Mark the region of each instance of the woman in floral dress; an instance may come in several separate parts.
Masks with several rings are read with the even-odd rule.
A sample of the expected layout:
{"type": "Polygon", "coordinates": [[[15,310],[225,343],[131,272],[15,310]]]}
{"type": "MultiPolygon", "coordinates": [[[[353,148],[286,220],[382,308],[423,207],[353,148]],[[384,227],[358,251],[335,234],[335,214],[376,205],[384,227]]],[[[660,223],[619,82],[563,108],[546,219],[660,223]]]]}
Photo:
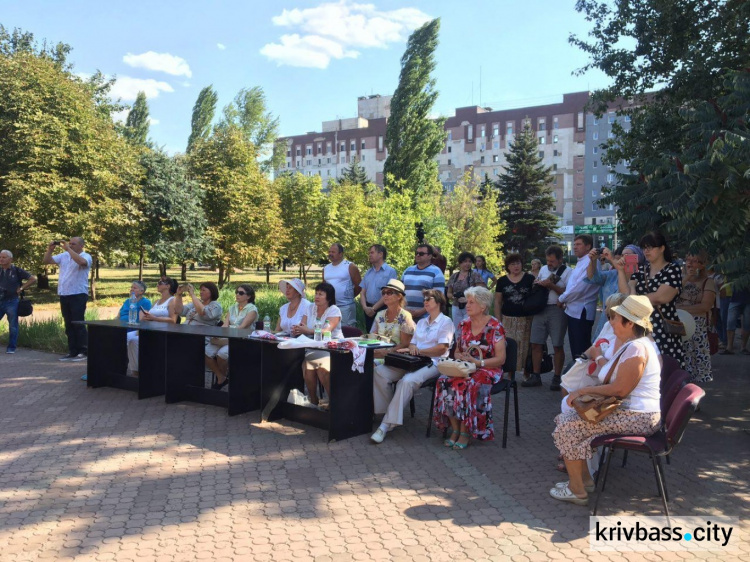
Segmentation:
{"type": "Polygon", "coordinates": [[[436,383],[435,409],[434,420],[438,428],[443,429],[449,425],[452,430],[451,436],[444,442],[445,446],[460,450],[466,448],[470,439],[492,440],[494,436],[490,390],[493,385],[502,379],[502,367],[505,362],[505,332],[501,323],[489,314],[493,300],[492,292],[483,287],[472,287],[465,292],[467,317],[460,325],[457,333],[455,359],[473,362],[478,369],[468,378],[440,376],[436,383]],[[481,353],[471,347],[480,348],[481,353]]]}

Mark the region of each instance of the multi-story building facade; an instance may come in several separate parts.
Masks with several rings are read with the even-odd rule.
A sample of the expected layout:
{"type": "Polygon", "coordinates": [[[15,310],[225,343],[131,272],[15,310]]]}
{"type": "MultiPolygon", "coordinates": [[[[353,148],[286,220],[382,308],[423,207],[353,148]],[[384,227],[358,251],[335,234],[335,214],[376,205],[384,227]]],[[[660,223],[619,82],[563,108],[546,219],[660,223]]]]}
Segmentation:
{"type": "MultiPolygon", "coordinates": [[[[553,169],[553,193],[556,202],[554,210],[560,221],[560,233],[571,241],[575,225],[583,225],[587,216],[585,170],[588,119],[584,109],[589,98],[588,91],[563,94],[561,103],[498,111],[475,106],[455,109],[455,115],[446,119],[446,145],[437,157],[441,183],[450,190],[466,172],[471,172],[480,180],[486,176],[495,180],[506,164],[506,154],[516,135],[528,124],[538,138],[540,155],[544,164],[553,169]]],[[[321,131],[280,139],[287,144],[285,166],[278,171],[295,171],[308,175],[320,175],[325,186],[329,179],[339,177],[356,157],[372,181],[383,185],[383,168],[387,153],[384,144],[387,118],[390,114],[390,96],[370,96],[358,98],[358,117],[323,122],[321,131]]]]}

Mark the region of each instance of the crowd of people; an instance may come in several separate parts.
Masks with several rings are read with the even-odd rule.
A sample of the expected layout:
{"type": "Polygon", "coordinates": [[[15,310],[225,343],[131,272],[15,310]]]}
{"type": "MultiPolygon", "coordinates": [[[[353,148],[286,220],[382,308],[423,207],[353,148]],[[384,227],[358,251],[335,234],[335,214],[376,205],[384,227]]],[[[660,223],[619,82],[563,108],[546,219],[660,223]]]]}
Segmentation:
{"type": "MultiPolygon", "coordinates": [[[[374,412],[383,418],[370,439],[379,444],[404,421],[404,410],[423,383],[435,379],[434,424],[448,431],[443,445],[461,451],[473,440],[493,440],[491,389],[503,376],[503,369],[523,373],[522,387],[542,387],[542,373],[553,371],[549,388],[564,394],[553,437],[560,452],[560,468],[571,478],[550,490],[552,498],[584,504],[593,484],[587,460],[592,457],[591,439],[605,433],[633,433],[648,435],[659,429],[659,378],[664,354],[678,361],[696,384],[712,381],[712,339],[718,340],[722,354],[734,354],[734,334],[741,319],[742,353],[749,354],[750,293],[738,290],[708,269],[711,260],[704,252],[690,253],[682,264],[677,261],[665,236],[655,231],[619,249],[595,248],[592,237],[583,233],[574,237],[575,268],[565,263],[562,247],[552,244],[545,250],[545,264],[534,258],[526,272],[521,254],[511,253],[505,257],[505,274],[497,276],[487,269],[485,258],[464,250],[457,258],[457,268],[445,281],[446,260],[435,247],[425,243],[416,246],[413,263],[400,276],[387,262],[387,248],[377,243],[368,248],[369,268],[363,273],[345,257],[345,248],[337,242],[330,246],[322,282],[315,285],[313,301],[307,299],[305,283],[299,279],[283,279],[278,286],[287,301],[278,312],[275,330],[294,337],[328,332],[333,339],[343,337],[343,328],[357,326],[357,297],[364,315],[365,331],[393,344],[397,353],[424,358],[414,370],[388,363],[386,350],[376,350],[373,391],[374,412]],[[583,421],[571,405],[582,393],[625,398],[625,405],[598,425],[583,421]],[[571,390],[560,387],[565,363],[564,341],[567,333],[571,357],[587,357],[597,368],[599,384],[571,390]],[[466,378],[440,375],[439,362],[450,355],[473,366],[473,372],[466,378]],[[506,340],[509,336],[517,343],[517,364],[506,366],[506,340]],[[674,328],[690,324],[689,334],[674,328]],[[548,339],[552,344],[551,358],[547,352],[548,339]],[[604,307],[597,321],[598,303],[604,307]]],[[[157,284],[158,299],[152,303],[145,295],[147,286],[135,280],[119,315],[125,321],[134,303],[142,320],[251,329],[258,319],[254,288],[246,283],[236,286],[234,303],[224,316],[216,284],[205,281],[196,289],[164,276],[157,284]]],[[[70,351],[60,361],[85,361],[87,350],[86,328],[75,321],[84,319],[91,259],[80,237],[49,244],[43,263],[59,266],[58,294],[70,351]]],[[[12,253],[0,251],[0,318],[6,314],[11,324],[8,353],[14,353],[19,332],[14,310],[21,292],[35,282],[34,276],[12,264],[12,253]]],[[[324,406],[323,396],[330,396],[330,354],[315,348],[304,355],[303,378],[311,406],[324,406]]],[[[214,375],[213,388],[219,390],[228,384],[229,348],[227,338],[205,338],[205,364],[214,375]]],[[[128,373],[138,377],[138,331],[134,329],[127,334],[128,373]]]]}

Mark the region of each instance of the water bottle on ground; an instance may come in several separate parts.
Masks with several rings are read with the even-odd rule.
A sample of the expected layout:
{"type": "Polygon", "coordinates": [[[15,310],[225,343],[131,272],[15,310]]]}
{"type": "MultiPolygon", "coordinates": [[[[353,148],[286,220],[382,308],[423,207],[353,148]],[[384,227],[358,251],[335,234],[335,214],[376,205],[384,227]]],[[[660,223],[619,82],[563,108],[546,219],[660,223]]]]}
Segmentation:
{"type": "Polygon", "coordinates": [[[263,319],[263,329],[268,332],[272,331],[271,330],[271,321],[269,315],[265,315],[263,319]]]}
{"type": "Polygon", "coordinates": [[[322,341],[322,327],[321,322],[320,320],[316,320],[314,326],[314,340],[317,341],[322,341]]]}
{"type": "Polygon", "coordinates": [[[133,325],[138,324],[139,318],[138,308],[136,304],[137,300],[134,291],[130,296],[129,303],[128,320],[128,324],[133,325]]]}

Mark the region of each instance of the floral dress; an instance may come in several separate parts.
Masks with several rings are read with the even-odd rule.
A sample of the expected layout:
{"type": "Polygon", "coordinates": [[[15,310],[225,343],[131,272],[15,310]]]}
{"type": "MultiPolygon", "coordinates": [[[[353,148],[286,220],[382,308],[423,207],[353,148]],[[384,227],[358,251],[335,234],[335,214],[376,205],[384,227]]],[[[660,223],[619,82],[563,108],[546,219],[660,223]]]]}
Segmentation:
{"type": "MultiPolygon", "coordinates": [[[[646,262],[636,273],[631,276],[631,280],[636,281],[636,293],[641,296],[656,292],[661,285],[667,285],[677,289],[678,295],[682,288],[682,278],[680,267],[673,263],[666,264],[653,278],[649,278],[650,268],[650,263],[646,262]]],[[[661,354],[671,356],[684,366],[684,356],[682,340],[680,336],[667,333],[661,315],[655,306],[651,317],[653,328],[653,337],[661,354]]],[[[679,321],[676,310],[675,302],[677,297],[670,302],[659,307],[667,320],[679,321]]]]}
{"type": "MultiPolygon", "coordinates": [[[[685,370],[691,375],[690,382],[695,383],[709,382],[713,380],[708,337],[708,324],[707,315],[693,316],[695,323],[695,331],[691,339],[683,342],[685,370]]],[[[699,285],[689,281],[684,284],[681,293],[677,296],[676,305],[697,305],[702,301],[706,283],[699,285]]]]}
{"type": "MultiPolygon", "coordinates": [[[[502,368],[480,368],[468,378],[452,378],[441,374],[436,383],[434,422],[440,430],[449,425],[449,416],[456,417],[465,423],[468,430],[473,438],[483,440],[492,440],[494,436],[490,390],[493,385],[502,379],[502,368]]],[[[475,345],[481,349],[485,360],[494,357],[496,343],[505,338],[505,332],[501,323],[492,316],[483,329],[481,334],[475,335],[471,333],[471,320],[467,319],[460,324],[457,336],[457,351],[467,350],[471,345],[475,345]]]]}
{"type": "Polygon", "coordinates": [[[400,345],[400,333],[414,334],[415,329],[415,325],[410,312],[402,308],[393,322],[387,322],[387,309],[379,311],[374,320],[373,332],[386,337],[394,344],[400,345]]]}

